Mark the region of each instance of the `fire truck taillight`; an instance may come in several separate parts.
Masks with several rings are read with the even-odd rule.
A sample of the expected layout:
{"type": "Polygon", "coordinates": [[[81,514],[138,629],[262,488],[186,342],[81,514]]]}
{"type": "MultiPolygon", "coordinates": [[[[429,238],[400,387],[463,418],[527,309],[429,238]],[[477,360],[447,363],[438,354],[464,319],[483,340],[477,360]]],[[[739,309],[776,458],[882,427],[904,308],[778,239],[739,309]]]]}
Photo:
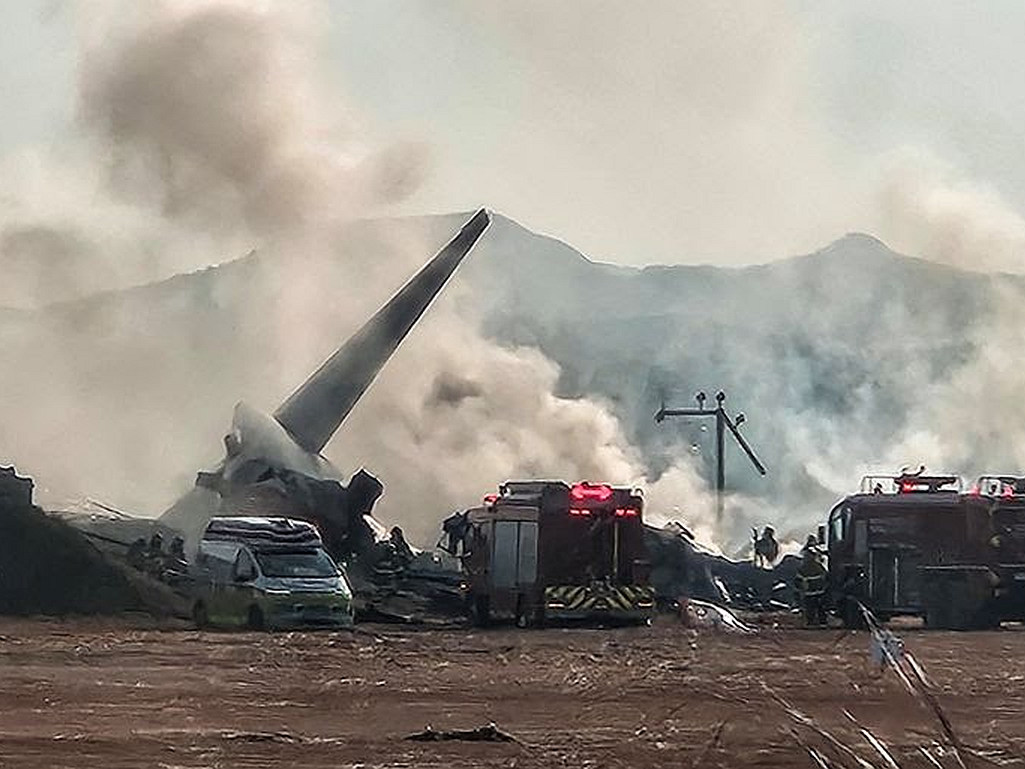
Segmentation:
{"type": "Polygon", "coordinates": [[[589,500],[602,501],[606,501],[612,497],[613,491],[611,487],[605,484],[599,484],[593,485],[585,482],[576,484],[570,489],[570,495],[573,500],[578,501],[589,500]]]}
{"type": "Polygon", "coordinates": [[[615,511],[615,517],[636,517],[639,513],[638,509],[632,508],[617,508],[615,511]]]}
{"type": "Polygon", "coordinates": [[[582,508],[570,508],[568,513],[572,516],[579,517],[584,517],[589,516],[592,514],[590,510],[582,508]]]}

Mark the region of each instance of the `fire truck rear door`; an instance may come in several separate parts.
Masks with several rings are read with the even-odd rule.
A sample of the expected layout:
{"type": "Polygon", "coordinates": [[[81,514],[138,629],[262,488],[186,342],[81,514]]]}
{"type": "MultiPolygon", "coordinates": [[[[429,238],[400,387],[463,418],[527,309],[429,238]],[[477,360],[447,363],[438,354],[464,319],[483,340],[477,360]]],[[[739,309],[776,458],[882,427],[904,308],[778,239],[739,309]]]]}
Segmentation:
{"type": "Polygon", "coordinates": [[[493,587],[500,589],[532,584],[536,581],[537,571],[537,523],[532,521],[496,521],[495,528],[494,554],[491,565],[492,581],[493,587]]]}
{"type": "Polygon", "coordinates": [[[537,547],[537,539],[538,523],[529,521],[521,521],[519,525],[518,580],[521,585],[533,584],[537,578],[537,564],[538,560],[537,547]]]}
{"type": "Polygon", "coordinates": [[[516,583],[518,539],[518,521],[495,521],[494,553],[491,568],[492,585],[496,588],[512,588],[516,583]]]}

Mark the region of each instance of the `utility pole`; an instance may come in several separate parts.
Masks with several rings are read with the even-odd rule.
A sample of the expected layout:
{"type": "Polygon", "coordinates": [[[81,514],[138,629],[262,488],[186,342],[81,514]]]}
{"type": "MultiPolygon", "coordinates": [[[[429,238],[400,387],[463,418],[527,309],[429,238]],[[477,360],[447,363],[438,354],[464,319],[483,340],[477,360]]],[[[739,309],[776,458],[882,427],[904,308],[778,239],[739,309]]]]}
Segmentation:
{"type": "Polygon", "coordinates": [[[737,443],[743,450],[759,474],[763,476],[768,472],[737,428],[746,421],[745,414],[739,413],[734,420],[726,412],[724,406],[726,395],[721,389],[715,394],[716,407],[712,410],[704,408],[707,397],[703,391],[699,391],[695,397],[699,408],[667,409],[663,404],[655,415],[655,422],[660,423],[667,417],[687,417],[714,418],[716,426],[716,502],[717,520],[721,520],[724,512],[725,477],[725,433],[728,429],[737,443]]]}

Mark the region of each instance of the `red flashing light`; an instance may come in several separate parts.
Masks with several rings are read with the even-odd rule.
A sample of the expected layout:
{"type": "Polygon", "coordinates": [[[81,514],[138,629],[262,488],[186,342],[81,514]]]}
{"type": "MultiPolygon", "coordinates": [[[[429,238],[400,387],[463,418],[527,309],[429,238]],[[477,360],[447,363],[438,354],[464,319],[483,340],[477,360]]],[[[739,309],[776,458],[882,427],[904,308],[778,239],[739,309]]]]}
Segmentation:
{"type": "Polygon", "coordinates": [[[570,490],[570,495],[572,499],[576,501],[591,500],[604,502],[610,499],[613,495],[613,491],[611,487],[605,484],[592,485],[585,482],[574,485],[570,490]]]}
{"type": "Polygon", "coordinates": [[[483,497],[483,503],[488,506],[494,505],[498,499],[498,494],[488,494],[483,497]]]}
{"type": "Polygon", "coordinates": [[[914,484],[910,483],[903,483],[900,488],[901,493],[912,493],[915,489],[914,484]]]}
{"type": "Polygon", "coordinates": [[[1005,498],[1010,498],[1014,497],[1014,489],[1012,485],[1008,484],[1004,484],[1002,495],[1005,498]]]}
{"type": "Polygon", "coordinates": [[[636,508],[617,508],[615,511],[615,517],[634,517],[638,516],[639,512],[636,508]]]}
{"type": "Polygon", "coordinates": [[[977,484],[972,486],[969,490],[968,494],[971,496],[981,496],[981,488],[977,484]]]}
{"type": "Polygon", "coordinates": [[[570,508],[569,513],[571,516],[582,517],[590,516],[592,514],[590,510],[581,508],[570,508]]]}

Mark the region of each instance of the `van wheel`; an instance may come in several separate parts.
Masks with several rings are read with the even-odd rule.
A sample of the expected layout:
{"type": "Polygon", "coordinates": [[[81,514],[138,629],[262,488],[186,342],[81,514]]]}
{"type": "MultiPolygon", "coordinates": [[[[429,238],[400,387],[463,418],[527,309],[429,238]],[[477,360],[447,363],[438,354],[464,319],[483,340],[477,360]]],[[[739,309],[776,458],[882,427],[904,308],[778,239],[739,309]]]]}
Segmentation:
{"type": "Polygon", "coordinates": [[[201,601],[197,601],[192,608],[192,616],[195,626],[199,629],[204,629],[209,627],[209,620],[205,604],[201,601]]]}
{"type": "Polygon", "coordinates": [[[254,605],[249,608],[247,620],[247,628],[251,630],[263,630],[265,626],[263,614],[259,607],[254,605]]]}

